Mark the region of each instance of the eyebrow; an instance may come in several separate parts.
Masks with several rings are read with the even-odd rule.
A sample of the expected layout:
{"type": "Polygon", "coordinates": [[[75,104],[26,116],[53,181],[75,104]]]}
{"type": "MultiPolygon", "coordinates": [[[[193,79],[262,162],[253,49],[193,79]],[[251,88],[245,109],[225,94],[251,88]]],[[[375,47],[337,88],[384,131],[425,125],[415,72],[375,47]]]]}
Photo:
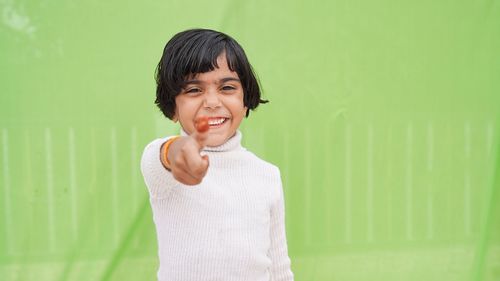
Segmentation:
{"type": "MultiPolygon", "coordinates": [[[[226,77],[219,80],[219,84],[221,84],[230,81],[236,81],[241,83],[240,79],[233,77],[226,77]]],[[[188,80],[184,82],[184,85],[193,84],[203,84],[203,82],[199,80],[193,79],[195,80],[188,80]]]]}

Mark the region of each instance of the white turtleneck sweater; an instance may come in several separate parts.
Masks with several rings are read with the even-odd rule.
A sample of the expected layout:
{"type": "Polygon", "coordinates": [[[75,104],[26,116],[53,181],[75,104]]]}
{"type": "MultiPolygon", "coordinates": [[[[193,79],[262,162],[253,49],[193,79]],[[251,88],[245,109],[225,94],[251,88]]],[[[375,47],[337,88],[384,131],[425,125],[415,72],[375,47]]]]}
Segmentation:
{"type": "Polygon", "coordinates": [[[155,139],[145,147],[141,162],[141,168],[150,196],[150,201],[157,232],[160,263],[158,273],[158,281],[193,281],[199,280],[224,281],[237,281],[241,280],[256,281],[264,281],[293,280],[287,248],[285,229],[284,199],[279,169],[275,166],[262,160],[241,146],[241,132],[237,131],[236,135],[219,147],[206,147],[201,153],[209,156],[209,168],[200,185],[190,186],[178,182],[169,171],[164,168],[160,161],[160,147],[168,138],[155,139]]]}

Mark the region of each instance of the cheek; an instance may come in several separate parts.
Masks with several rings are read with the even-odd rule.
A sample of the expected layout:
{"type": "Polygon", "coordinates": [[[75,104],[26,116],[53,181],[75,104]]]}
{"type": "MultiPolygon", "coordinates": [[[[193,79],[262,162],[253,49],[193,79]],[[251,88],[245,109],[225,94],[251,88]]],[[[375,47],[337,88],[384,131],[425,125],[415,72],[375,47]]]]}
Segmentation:
{"type": "Polygon", "coordinates": [[[239,126],[244,118],[246,114],[246,107],[241,107],[235,112],[233,112],[233,114],[234,126],[239,127],[239,126]]]}
{"type": "Polygon", "coordinates": [[[238,116],[242,114],[240,113],[243,112],[243,115],[246,111],[246,107],[244,106],[243,97],[242,95],[237,95],[239,96],[234,96],[229,100],[228,101],[228,107],[229,105],[233,112],[233,114],[238,116]]]}
{"type": "Polygon", "coordinates": [[[176,101],[176,112],[181,116],[186,116],[193,115],[195,109],[198,108],[198,103],[194,100],[187,100],[183,98],[177,98],[176,101]]]}

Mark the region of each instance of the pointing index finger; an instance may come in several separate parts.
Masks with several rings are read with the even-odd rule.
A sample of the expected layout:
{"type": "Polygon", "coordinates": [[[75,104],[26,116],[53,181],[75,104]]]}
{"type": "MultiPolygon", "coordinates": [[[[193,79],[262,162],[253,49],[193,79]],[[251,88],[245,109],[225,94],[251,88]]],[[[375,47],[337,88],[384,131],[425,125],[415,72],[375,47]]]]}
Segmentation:
{"type": "Polygon", "coordinates": [[[207,132],[209,129],[208,116],[201,116],[197,118],[196,117],[195,124],[196,130],[201,133],[207,132]]]}
{"type": "Polygon", "coordinates": [[[208,136],[209,125],[208,120],[208,116],[201,116],[195,119],[195,125],[196,131],[193,135],[193,136],[200,146],[200,150],[205,146],[206,140],[208,136]]]}

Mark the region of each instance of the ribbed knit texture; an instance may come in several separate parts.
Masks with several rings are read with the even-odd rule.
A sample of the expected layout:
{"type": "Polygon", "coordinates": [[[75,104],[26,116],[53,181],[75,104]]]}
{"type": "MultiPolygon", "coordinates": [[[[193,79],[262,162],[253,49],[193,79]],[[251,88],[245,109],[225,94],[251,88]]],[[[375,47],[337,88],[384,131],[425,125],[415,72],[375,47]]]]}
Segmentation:
{"type": "Polygon", "coordinates": [[[173,178],[172,174],[163,167],[160,161],[160,147],[168,138],[157,139],[146,145],[141,162],[141,169],[149,191],[153,217],[157,232],[160,265],[158,272],[158,280],[193,281],[228,281],[270,281],[293,280],[287,248],[285,229],[284,199],[279,169],[275,166],[262,160],[241,146],[241,132],[237,131],[236,135],[219,147],[207,147],[201,152],[209,156],[209,166],[207,174],[199,185],[191,186],[184,185],[173,178]]]}

